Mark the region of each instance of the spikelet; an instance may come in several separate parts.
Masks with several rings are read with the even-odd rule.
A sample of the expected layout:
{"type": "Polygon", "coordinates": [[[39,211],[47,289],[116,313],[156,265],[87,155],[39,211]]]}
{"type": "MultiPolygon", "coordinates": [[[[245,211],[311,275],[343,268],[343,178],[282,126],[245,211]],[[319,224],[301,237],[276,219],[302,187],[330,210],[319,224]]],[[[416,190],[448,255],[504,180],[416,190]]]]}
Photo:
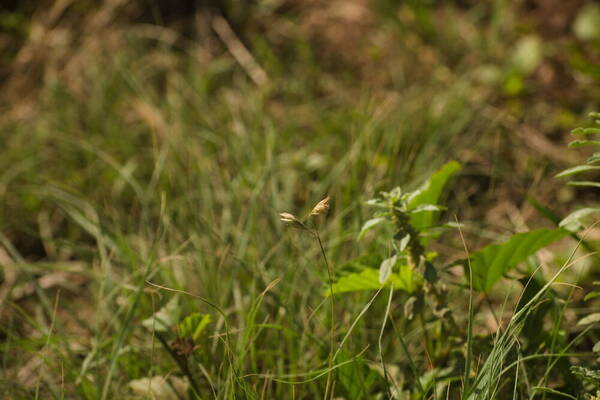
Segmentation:
{"type": "Polygon", "coordinates": [[[293,224],[297,222],[298,222],[297,218],[292,214],[284,212],[279,214],[280,218],[280,221],[286,224],[293,224]]]}
{"type": "Polygon", "coordinates": [[[312,210],[310,214],[312,216],[317,216],[322,214],[326,212],[329,208],[329,202],[330,198],[328,195],[327,197],[320,201],[312,210]]]}

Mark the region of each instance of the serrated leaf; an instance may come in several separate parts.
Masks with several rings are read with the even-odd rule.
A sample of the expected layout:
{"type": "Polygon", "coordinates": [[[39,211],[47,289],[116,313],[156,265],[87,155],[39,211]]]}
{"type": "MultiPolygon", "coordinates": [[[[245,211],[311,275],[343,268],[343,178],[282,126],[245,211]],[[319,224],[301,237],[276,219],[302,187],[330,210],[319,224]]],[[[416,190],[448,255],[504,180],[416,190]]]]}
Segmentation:
{"type": "Polygon", "coordinates": [[[600,166],[588,165],[577,165],[579,166],[572,167],[565,170],[554,176],[557,178],[559,178],[574,175],[580,173],[589,171],[594,170],[600,170],[600,166]]]}
{"type": "MultiPolygon", "coordinates": [[[[569,231],[562,229],[539,229],[530,232],[515,234],[506,242],[502,244],[489,245],[470,255],[473,280],[473,285],[476,290],[488,292],[493,286],[504,274],[512,269],[542,248],[570,234],[569,231]]],[[[467,268],[466,261],[460,262],[467,268]]],[[[468,276],[468,270],[466,270],[466,276],[468,276]]]]}
{"type": "Polygon", "coordinates": [[[193,313],[185,318],[185,319],[178,324],[178,328],[180,337],[185,338],[190,338],[197,342],[200,337],[202,333],[211,321],[211,316],[208,314],[193,313]]]}
{"type": "Polygon", "coordinates": [[[379,283],[383,285],[391,275],[393,268],[396,263],[397,259],[397,255],[393,256],[382,261],[382,262],[379,269],[379,283]]]}
{"type": "Polygon", "coordinates": [[[566,217],[559,223],[559,227],[566,229],[572,232],[578,231],[583,228],[582,219],[594,213],[600,212],[600,208],[585,208],[576,211],[570,214],[566,217]]]}
{"type": "Polygon", "coordinates": [[[358,236],[357,235],[357,240],[359,240],[370,230],[376,226],[380,224],[386,220],[385,218],[380,217],[378,218],[374,218],[369,220],[364,223],[358,236]]]}
{"type": "MultiPolygon", "coordinates": [[[[444,187],[450,177],[460,170],[461,164],[455,161],[451,161],[442,166],[437,172],[433,173],[427,181],[416,191],[414,196],[408,201],[407,209],[412,210],[422,205],[429,204],[436,204],[438,201],[444,187]]],[[[416,214],[412,214],[410,220],[411,224],[418,230],[422,230],[432,225],[434,220],[434,211],[429,211],[416,214]]]]}
{"type": "Polygon", "coordinates": [[[600,322],[600,313],[594,313],[590,314],[578,321],[577,325],[588,325],[594,323],[600,322]]]}
{"type": "Polygon", "coordinates": [[[175,325],[178,320],[179,320],[181,311],[179,305],[178,297],[173,297],[169,302],[152,316],[142,321],[142,325],[148,329],[159,332],[163,332],[168,330],[175,325]]]}

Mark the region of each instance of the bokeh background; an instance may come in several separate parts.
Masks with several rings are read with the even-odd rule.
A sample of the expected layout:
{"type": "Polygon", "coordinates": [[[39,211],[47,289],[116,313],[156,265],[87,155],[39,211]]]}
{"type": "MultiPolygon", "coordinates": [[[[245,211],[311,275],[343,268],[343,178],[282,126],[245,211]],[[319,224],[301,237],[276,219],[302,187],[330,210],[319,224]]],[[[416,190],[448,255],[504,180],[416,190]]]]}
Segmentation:
{"type": "MultiPolygon", "coordinates": [[[[159,0],[4,0],[0,7],[0,264],[3,268],[0,289],[0,338],[3,364],[0,390],[12,398],[64,396],[69,398],[131,395],[130,381],[174,369],[172,361],[160,351],[140,322],[166,301],[147,281],[196,293],[220,305],[240,329],[254,300],[275,278],[283,278],[274,297],[266,298],[260,320],[278,321],[291,329],[312,329],[311,311],[323,300],[319,287],[325,270],[315,268],[320,252],[305,239],[288,233],[277,219],[280,211],[303,214],[327,194],[332,198],[331,213],[322,228],[330,259],[340,263],[378,246],[377,240],[357,244],[355,235],[370,214],[363,203],[381,191],[399,185],[412,189],[445,161],[458,160],[464,168],[445,196],[445,219],[465,221],[468,246],[478,247],[505,234],[543,225],[543,218],[527,200],[531,196],[560,213],[597,201],[597,193],[589,188],[572,188],[552,175],[583,160],[582,153],[566,148],[571,128],[589,123],[587,113],[600,108],[600,4],[591,0],[448,1],[332,0],[165,1],[159,0]]],[[[247,371],[291,372],[278,359],[309,369],[312,349],[285,342],[277,331],[256,338],[257,353],[247,371]]],[[[218,381],[222,342],[206,338],[206,375],[218,381]]],[[[462,244],[451,235],[438,250],[449,257],[462,255],[462,244]]],[[[310,398],[318,391],[309,384],[297,391],[299,398],[310,398]]],[[[214,312],[188,298],[182,308],[214,312]]],[[[275,386],[270,398],[286,398],[286,386],[275,386]]],[[[223,318],[213,315],[214,332],[223,331],[223,318]]]]}

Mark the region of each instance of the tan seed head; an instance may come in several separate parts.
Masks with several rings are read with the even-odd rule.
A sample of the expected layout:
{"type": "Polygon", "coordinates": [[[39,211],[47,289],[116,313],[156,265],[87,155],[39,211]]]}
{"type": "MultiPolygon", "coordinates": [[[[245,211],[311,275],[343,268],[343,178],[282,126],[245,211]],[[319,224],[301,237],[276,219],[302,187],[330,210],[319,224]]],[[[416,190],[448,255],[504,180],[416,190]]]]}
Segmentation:
{"type": "Polygon", "coordinates": [[[328,195],[327,197],[320,201],[312,210],[310,214],[312,216],[316,216],[325,213],[329,208],[329,202],[330,198],[328,195]]]}
{"type": "Polygon", "coordinates": [[[297,218],[292,214],[284,212],[279,214],[280,216],[280,221],[287,224],[292,224],[296,222],[297,222],[297,218]]]}

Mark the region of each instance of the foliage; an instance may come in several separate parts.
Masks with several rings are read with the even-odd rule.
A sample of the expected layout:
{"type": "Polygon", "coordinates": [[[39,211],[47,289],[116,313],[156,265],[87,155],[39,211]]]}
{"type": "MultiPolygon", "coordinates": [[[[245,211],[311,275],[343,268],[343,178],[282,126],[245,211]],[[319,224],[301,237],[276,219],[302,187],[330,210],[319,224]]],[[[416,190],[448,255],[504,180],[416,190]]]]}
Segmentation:
{"type": "MultiPolygon", "coordinates": [[[[581,399],[593,393],[594,352],[598,351],[596,266],[594,230],[584,231],[595,212],[595,186],[572,186],[557,194],[559,182],[546,179],[547,169],[571,166],[576,152],[594,145],[593,133],[579,137],[571,153],[560,148],[561,133],[578,122],[580,113],[598,101],[594,7],[571,1],[553,18],[554,2],[503,2],[293,1],[209,2],[119,1],[48,2],[8,2],[0,13],[2,61],[0,133],[0,392],[6,399],[318,399],[322,398],[369,399],[550,398],[567,395],[581,399]],[[490,269],[482,254],[508,255],[519,235],[537,235],[539,230],[510,235],[538,225],[538,215],[520,201],[527,192],[553,204],[552,218],[558,226],[566,209],[587,206],[545,235],[544,244],[567,229],[572,239],[549,246],[538,259],[534,240],[490,269]],[[468,257],[464,247],[475,250],[468,259],[490,285],[489,289],[451,261],[468,257]]],[[[592,183],[597,174],[595,161],[565,173],[592,183]]]]}

